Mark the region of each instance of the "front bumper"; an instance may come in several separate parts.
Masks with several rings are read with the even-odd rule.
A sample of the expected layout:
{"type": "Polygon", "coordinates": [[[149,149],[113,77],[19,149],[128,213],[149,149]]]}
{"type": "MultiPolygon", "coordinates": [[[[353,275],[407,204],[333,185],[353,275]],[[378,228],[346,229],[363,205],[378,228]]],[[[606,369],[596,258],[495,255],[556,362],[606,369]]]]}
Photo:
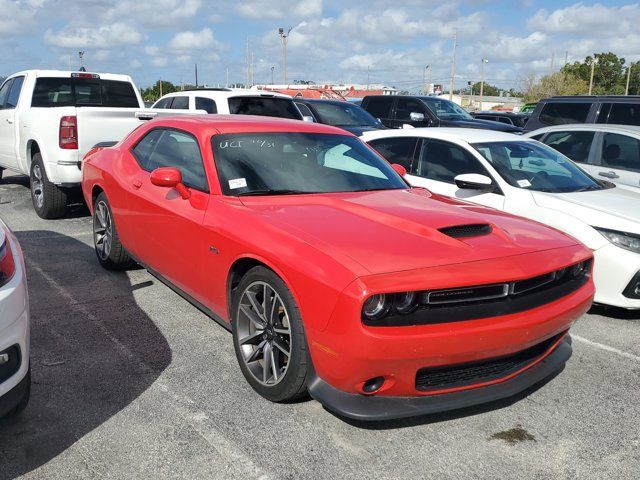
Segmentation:
{"type": "Polygon", "coordinates": [[[627,298],[623,293],[631,281],[640,271],[640,254],[623,249],[612,244],[608,244],[594,252],[594,281],[596,288],[596,292],[594,300],[597,303],[629,309],[640,309],[640,299],[627,298]]]}
{"type": "Polygon", "coordinates": [[[511,397],[539,383],[562,369],[573,352],[568,334],[546,357],[521,373],[501,382],[482,387],[438,395],[405,397],[371,396],[343,392],[325,382],[313,372],[308,387],[310,395],[330,410],[342,416],[360,421],[378,421],[432,414],[468,407],[511,397]]]}

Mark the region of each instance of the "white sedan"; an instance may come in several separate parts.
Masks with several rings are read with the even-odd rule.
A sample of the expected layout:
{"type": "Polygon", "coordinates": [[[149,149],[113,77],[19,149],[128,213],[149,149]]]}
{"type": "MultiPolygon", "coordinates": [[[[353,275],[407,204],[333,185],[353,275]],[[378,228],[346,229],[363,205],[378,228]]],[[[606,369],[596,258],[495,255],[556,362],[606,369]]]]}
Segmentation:
{"type": "Polygon", "coordinates": [[[29,306],[24,261],[21,249],[16,238],[4,223],[0,219],[0,418],[7,415],[14,414],[24,409],[28,403],[30,392],[29,349],[30,325],[29,306]]]}
{"type": "Polygon", "coordinates": [[[401,164],[407,171],[406,179],[413,185],[424,187],[433,192],[484,205],[542,222],[572,235],[595,252],[594,279],[596,286],[595,302],[630,309],[640,309],[640,193],[635,189],[592,178],[565,156],[535,140],[500,132],[472,129],[435,128],[387,130],[367,132],[361,137],[392,163],[401,164]]]}

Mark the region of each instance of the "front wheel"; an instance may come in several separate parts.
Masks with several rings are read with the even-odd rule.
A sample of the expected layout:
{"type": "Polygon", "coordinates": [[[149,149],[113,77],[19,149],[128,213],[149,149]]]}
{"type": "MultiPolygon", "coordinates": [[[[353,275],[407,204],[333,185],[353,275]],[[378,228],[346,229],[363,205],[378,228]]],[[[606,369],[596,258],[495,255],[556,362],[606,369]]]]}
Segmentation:
{"type": "Polygon", "coordinates": [[[47,219],[54,219],[59,218],[65,215],[67,208],[67,192],[49,181],[40,153],[36,153],[33,157],[30,170],[31,195],[34,209],[40,218],[47,219]]]}
{"type": "Polygon", "coordinates": [[[112,210],[105,194],[103,192],[99,194],[94,203],[93,210],[93,234],[95,251],[99,262],[105,269],[112,270],[120,270],[125,269],[133,265],[133,261],[121,243],[113,219],[112,210]]]}
{"type": "Polygon", "coordinates": [[[306,394],[307,360],[307,347],[301,315],[293,297],[283,281],[272,271],[263,267],[255,267],[244,276],[236,290],[232,308],[232,327],[235,352],[243,375],[254,390],[267,399],[276,402],[281,402],[293,400],[306,394]]]}

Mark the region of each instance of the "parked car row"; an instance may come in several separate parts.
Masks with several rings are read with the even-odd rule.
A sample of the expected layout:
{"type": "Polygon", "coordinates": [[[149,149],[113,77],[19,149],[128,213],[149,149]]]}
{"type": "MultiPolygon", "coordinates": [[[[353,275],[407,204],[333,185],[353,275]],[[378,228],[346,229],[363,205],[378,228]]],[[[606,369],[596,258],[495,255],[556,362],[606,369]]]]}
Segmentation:
{"type": "MultiPolygon", "coordinates": [[[[346,102],[301,100],[260,90],[203,89],[170,93],[146,110],[130,78],[82,72],[29,71],[10,77],[0,89],[0,105],[12,128],[1,138],[9,143],[0,166],[30,175],[35,211],[45,219],[64,215],[66,189],[79,184],[92,215],[94,244],[98,262],[106,269],[126,269],[137,262],[231,332],[241,372],[256,392],[272,401],[290,401],[308,392],[330,410],[355,419],[381,420],[444,411],[515,395],[560,370],[571,354],[569,328],[595,301],[627,308],[640,308],[640,192],[590,175],[560,152],[589,152],[581,165],[612,166],[634,148],[602,131],[594,133],[591,142],[551,129],[522,136],[522,127],[473,117],[457,105],[439,97],[373,96],[363,98],[362,107],[346,102]]],[[[10,411],[24,407],[28,392],[28,310],[13,309],[26,323],[18,340],[0,330],[0,348],[18,346],[18,357],[0,349],[0,393],[12,391],[10,411]],[[3,365],[18,361],[7,382],[3,384],[3,365]]],[[[16,239],[3,227],[5,257],[0,246],[0,275],[22,280],[22,300],[26,302],[24,275],[16,239]]],[[[0,305],[5,288],[0,280],[0,305]]]]}

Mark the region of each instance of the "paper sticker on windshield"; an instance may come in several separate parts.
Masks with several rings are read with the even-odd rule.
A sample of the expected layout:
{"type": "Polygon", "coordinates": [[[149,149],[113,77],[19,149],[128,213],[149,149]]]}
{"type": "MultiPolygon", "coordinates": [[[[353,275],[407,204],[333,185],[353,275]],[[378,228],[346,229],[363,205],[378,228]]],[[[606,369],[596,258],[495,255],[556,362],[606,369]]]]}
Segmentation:
{"type": "Polygon", "coordinates": [[[247,182],[245,178],[236,178],[238,179],[233,179],[229,180],[229,188],[231,189],[235,189],[247,187],[247,182]]]}
{"type": "Polygon", "coordinates": [[[518,185],[522,188],[526,188],[531,186],[531,184],[529,180],[523,179],[521,180],[517,180],[518,185]]]}

